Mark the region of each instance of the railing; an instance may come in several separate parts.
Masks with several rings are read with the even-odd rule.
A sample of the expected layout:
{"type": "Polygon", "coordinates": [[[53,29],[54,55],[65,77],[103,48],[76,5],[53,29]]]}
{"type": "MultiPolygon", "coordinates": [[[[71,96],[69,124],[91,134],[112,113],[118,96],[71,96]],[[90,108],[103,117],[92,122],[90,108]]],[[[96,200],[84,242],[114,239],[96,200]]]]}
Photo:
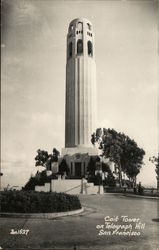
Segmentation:
{"type": "Polygon", "coordinates": [[[66,193],[79,187],[83,188],[82,187],[81,183],[80,185],[74,187],[65,191],[64,193],[66,193]]]}
{"type": "MultiPolygon", "coordinates": [[[[86,193],[87,195],[87,190],[93,186],[88,185],[90,184],[88,183],[86,183],[86,185],[81,184],[72,188],[71,188],[63,192],[66,193],[70,191],[74,190],[80,187],[80,193],[86,193]]],[[[95,187],[94,184],[93,187],[95,187]]]]}

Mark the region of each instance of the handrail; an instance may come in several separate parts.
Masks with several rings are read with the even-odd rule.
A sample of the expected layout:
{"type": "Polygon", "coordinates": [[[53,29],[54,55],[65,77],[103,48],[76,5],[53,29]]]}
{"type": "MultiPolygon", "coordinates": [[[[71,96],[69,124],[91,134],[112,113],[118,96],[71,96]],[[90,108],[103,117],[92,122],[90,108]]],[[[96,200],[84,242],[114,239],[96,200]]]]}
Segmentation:
{"type": "MultiPolygon", "coordinates": [[[[81,186],[82,189],[82,184],[79,185],[65,191],[64,193],[66,193],[77,188],[81,186]]],[[[88,184],[86,185],[86,189],[90,188],[91,186],[88,185],[89,183],[85,183],[88,184]]],[[[95,186],[95,185],[94,184],[94,186],[95,186]]]]}
{"type": "Polygon", "coordinates": [[[83,186],[81,184],[79,185],[65,191],[65,193],[72,190],[77,188],[78,187],[83,186]]]}

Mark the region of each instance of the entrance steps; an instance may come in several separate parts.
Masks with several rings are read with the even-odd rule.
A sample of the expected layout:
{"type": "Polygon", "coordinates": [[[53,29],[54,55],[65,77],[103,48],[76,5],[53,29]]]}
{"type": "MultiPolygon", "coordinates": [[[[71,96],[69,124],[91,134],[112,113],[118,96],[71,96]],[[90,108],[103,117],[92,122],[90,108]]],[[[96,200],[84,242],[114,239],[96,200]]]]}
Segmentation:
{"type": "Polygon", "coordinates": [[[62,192],[75,195],[80,194],[103,194],[103,186],[95,186],[94,183],[88,183],[86,179],[55,179],[51,180],[51,183],[45,183],[45,185],[41,186],[35,186],[35,191],[42,192],[40,191],[47,192],[55,192],[59,193],[62,192]]]}

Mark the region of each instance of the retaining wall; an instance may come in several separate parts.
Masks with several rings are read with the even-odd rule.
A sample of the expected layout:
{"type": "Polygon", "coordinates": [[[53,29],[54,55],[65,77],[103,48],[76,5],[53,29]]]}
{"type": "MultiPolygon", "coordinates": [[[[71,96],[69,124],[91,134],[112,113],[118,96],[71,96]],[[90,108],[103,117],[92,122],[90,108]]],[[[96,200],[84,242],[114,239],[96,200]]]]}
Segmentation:
{"type": "Polygon", "coordinates": [[[56,193],[62,192],[75,195],[78,194],[103,194],[103,186],[94,186],[94,183],[88,183],[87,180],[83,179],[53,179],[52,181],[51,179],[51,184],[46,182],[44,186],[35,186],[35,191],[42,192],[58,192],[56,193]]]}

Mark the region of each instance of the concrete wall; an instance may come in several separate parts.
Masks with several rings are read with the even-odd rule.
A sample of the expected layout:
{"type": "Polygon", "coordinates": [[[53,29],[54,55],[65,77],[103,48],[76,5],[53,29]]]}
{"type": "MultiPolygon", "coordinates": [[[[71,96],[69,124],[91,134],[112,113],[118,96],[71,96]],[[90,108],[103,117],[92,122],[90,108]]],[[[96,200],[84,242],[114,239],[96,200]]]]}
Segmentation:
{"type": "Polygon", "coordinates": [[[64,192],[70,194],[95,194],[99,193],[102,194],[103,192],[103,185],[102,187],[96,186],[94,186],[94,183],[88,183],[86,179],[78,180],[64,180],[61,179],[57,180],[52,180],[51,184],[51,188],[52,192],[64,192]]]}
{"type": "MultiPolygon", "coordinates": [[[[99,187],[100,186],[94,186],[94,184],[92,183],[87,183],[87,180],[84,179],[80,180],[67,180],[59,179],[57,180],[52,180],[51,183],[51,191],[59,193],[62,192],[70,194],[75,194],[73,195],[80,194],[102,194],[103,192],[103,186],[99,187]]],[[[45,183],[45,185],[43,186],[35,186],[35,191],[40,192],[50,192],[50,183],[45,183]]]]}
{"type": "Polygon", "coordinates": [[[82,154],[87,154],[91,156],[94,156],[99,155],[100,152],[99,149],[93,146],[88,147],[84,146],[85,147],[79,146],[76,147],[62,148],[62,156],[69,155],[73,155],[78,153],[79,155],[79,153],[82,154]]]}
{"type": "Polygon", "coordinates": [[[45,183],[45,185],[41,186],[35,186],[35,191],[40,192],[49,192],[50,190],[50,183],[45,183]]]}
{"type": "Polygon", "coordinates": [[[51,191],[54,192],[65,192],[71,194],[80,194],[81,192],[81,180],[64,180],[60,179],[58,180],[52,180],[51,183],[51,191]]]}

